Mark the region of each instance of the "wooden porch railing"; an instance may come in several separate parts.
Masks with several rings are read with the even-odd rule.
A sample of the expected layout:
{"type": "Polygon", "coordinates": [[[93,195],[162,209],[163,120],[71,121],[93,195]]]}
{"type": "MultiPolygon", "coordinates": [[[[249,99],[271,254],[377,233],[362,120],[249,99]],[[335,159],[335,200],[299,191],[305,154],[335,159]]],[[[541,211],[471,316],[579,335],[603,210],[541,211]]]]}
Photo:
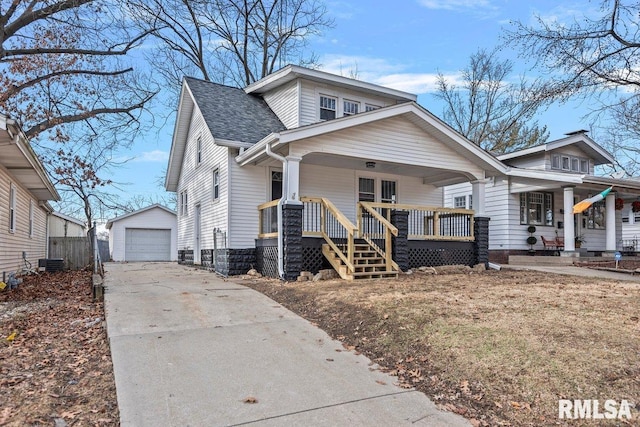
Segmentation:
{"type": "Polygon", "coordinates": [[[392,257],[392,235],[398,236],[398,229],[390,222],[388,204],[379,204],[368,202],[359,202],[357,212],[357,220],[359,235],[364,240],[385,259],[385,263],[386,271],[391,271],[395,268],[399,272],[399,267],[392,257]],[[376,205],[387,206],[381,213],[375,209],[376,205]]]}
{"type": "Polygon", "coordinates": [[[355,249],[354,242],[358,229],[329,199],[316,197],[302,197],[301,200],[304,204],[303,217],[303,235],[318,235],[322,237],[336,254],[344,263],[352,274],[354,270],[354,255],[355,249]]]}
{"type": "Polygon", "coordinates": [[[460,241],[474,241],[474,210],[425,206],[406,204],[395,204],[366,202],[367,206],[375,210],[390,222],[390,217],[391,209],[395,210],[408,211],[408,239],[413,240],[437,240],[460,241]]]}
{"type": "Polygon", "coordinates": [[[259,229],[258,238],[272,238],[278,236],[277,211],[277,205],[279,201],[278,199],[258,205],[259,217],[259,229]]]}

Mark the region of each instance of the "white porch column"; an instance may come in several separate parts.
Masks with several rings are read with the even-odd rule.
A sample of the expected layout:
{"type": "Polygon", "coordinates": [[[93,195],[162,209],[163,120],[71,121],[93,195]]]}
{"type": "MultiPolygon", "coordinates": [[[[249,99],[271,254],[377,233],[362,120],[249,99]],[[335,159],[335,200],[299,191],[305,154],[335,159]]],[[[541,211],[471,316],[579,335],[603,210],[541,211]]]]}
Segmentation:
{"type": "Polygon", "coordinates": [[[573,211],[574,199],[574,186],[568,186],[564,188],[564,244],[565,242],[564,252],[575,252],[575,240],[574,217],[573,211]]]}
{"type": "Polygon", "coordinates": [[[606,251],[611,252],[616,252],[616,226],[615,203],[615,193],[609,193],[605,199],[605,220],[606,236],[605,247],[606,251]]]}
{"type": "Polygon", "coordinates": [[[485,187],[486,181],[484,180],[471,181],[472,187],[472,202],[475,215],[480,216],[485,214],[485,187]]]}
{"type": "Polygon", "coordinates": [[[286,156],[287,164],[287,170],[283,177],[286,181],[287,192],[286,197],[287,203],[295,203],[300,201],[300,162],[302,157],[292,155],[286,156]]]}

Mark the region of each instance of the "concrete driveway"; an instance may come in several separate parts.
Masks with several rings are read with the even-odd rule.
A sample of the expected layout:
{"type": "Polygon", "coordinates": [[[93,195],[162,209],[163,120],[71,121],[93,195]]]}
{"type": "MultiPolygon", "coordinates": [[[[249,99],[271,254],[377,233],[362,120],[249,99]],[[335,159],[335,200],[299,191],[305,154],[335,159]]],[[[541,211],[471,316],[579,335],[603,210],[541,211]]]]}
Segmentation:
{"type": "Polygon", "coordinates": [[[246,425],[269,426],[293,425],[316,426],[390,426],[411,425],[434,426],[469,426],[465,419],[454,414],[440,411],[422,393],[393,386],[396,378],[377,371],[368,358],[343,350],[341,343],[333,340],[324,332],[258,292],[207,272],[170,263],[106,264],[105,291],[105,308],[122,426],[229,426],[246,425]]]}

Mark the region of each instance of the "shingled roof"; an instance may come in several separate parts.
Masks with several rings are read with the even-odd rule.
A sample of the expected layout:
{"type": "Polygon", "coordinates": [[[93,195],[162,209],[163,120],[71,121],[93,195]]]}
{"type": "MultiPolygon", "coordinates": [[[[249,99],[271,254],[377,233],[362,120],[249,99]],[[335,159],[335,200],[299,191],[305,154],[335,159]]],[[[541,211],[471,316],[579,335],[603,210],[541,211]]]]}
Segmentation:
{"type": "Polygon", "coordinates": [[[188,77],[185,80],[214,138],[251,143],[256,143],[271,133],[280,131],[286,128],[261,97],[247,94],[244,90],[237,88],[188,77]]]}

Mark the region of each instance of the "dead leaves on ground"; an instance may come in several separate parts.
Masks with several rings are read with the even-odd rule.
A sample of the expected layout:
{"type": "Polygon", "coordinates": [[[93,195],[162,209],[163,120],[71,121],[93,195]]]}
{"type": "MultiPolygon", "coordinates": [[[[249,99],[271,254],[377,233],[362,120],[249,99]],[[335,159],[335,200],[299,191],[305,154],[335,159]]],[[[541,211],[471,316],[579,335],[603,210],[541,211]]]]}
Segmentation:
{"type": "Polygon", "coordinates": [[[92,287],[91,272],[80,271],[43,274],[27,277],[18,289],[0,292],[0,337],[6,338],[0,341],[0,388],[4,391],[0,404],[0,425],[52,425],[53,420],[58,425],[114,426],[118,424],[118,414],[110,351],[103,326],[104,312],[102,304],[93,304],[91,295],[92,287]]]}

